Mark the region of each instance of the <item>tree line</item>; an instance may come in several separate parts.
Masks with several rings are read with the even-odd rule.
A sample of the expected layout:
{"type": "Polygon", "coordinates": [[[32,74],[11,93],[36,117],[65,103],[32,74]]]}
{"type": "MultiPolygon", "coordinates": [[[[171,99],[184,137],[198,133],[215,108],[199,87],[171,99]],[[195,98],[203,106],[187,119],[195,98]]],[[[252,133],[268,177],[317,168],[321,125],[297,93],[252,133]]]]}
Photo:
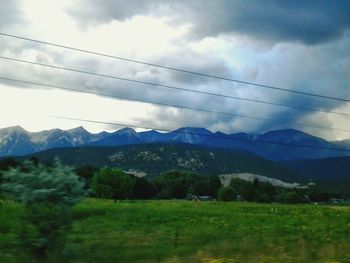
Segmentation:
{"type": "Polygon", "coordinates": [[[156,177],[138,177],[128,174],[117,168],[105,167],[100,169],[85,165],[75,168],[76,173],[86,181],[86,188],[91,190],[91,195],[100,198],[123,199],[192,199],[197,196],[209,196],[216,200],[225,201],[246,201],[266,203],[278,202],[279,203],[299,203],[322,202],[328,202],[332,197],[343,198],[344,196],[338,194],[334,194],[321,190],[314,186],[310,186],[306,188],[287,188],[274,186],[267,182],[262,182],[256,179],[252,182],[247,181],[237,178],[233,178],[228,186],[223,186],[219,176],[213,175],[201,175],[186,171],[167,171],[156,177]]]}
{"type": "MultiPolygon", "coordinates": [[[[111,167],[105,167],[99,168],[88,165],[83,165],[74,168],[73,170],[76,174],[84,183],[84,188],[87,192],[88,196],[92,197],[118,200],[129,199],[192,199],[197,196],[208,196],[221,201],[247,201],[267,203],[276,202],[285,203],[327,202],[333,197],[341,198],[344,196],[331,194],[325,191],[320,190],[313,186],[304,189],[298,188],[290,188],[276,187],[269,183],[259,181],[256,179],[252,182],[247,181],[236,178],[233,178],[228,186],[223,186],[219,177],[215,175],[202,175],[186,171],[167,171],[158,176],[152,177],[139,177],[126,173],[120,169],[111,167]]],[[[0,171],[5,171],[13,167],[19,167],[21,163],[11,158],[0,160],[0,171]]],[[[37,165],[40,161],[34,157],[30,160],[37,165]]]]}

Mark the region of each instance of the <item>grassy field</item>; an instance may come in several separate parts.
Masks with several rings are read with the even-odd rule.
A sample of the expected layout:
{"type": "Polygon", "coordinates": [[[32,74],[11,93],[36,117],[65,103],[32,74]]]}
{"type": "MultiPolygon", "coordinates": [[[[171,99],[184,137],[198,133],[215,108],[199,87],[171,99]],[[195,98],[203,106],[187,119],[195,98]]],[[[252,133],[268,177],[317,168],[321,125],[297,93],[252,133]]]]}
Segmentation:
{"type": "MultiPolygon", "coordinates": [[[[75,207],[75,222],[67,237],[65,252],[67,256],[66,262],[172,262],[196,262],[200,263],[239,262],[247,263],[252,262],[298,262],[350,262],[350,207],[334,206],[290,205],[269,204],[205,202],[179,201],[130,201],[116,202],[105,200],[87,199],[75,207]]],[[[18,233],[20,228],[19,218],[23,210],[18,204],[8,201],[0,203],[0,262],[31,262],[19,247],[18,233]]],[[[53,257],[49,261],[55,262],[64,260],[53,257]]]]}

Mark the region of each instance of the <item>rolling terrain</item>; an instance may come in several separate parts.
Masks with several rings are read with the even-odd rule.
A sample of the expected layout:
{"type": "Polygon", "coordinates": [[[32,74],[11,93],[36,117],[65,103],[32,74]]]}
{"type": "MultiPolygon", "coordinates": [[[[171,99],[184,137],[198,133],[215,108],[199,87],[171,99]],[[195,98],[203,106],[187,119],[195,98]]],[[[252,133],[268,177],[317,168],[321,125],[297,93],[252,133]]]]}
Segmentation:
{"type": "Polygon", "coordinates": [[[156,176],[167,170],[184,170],[209,175],[216,175],[228,173],[234,173],[247,172],[257,174],[290,182],[300,181],[298,174],[279,164],[272,161],[263,159],[253,154],[243,151],[224,150],[220,149],[197,146],[189,144],[169,144],[160,143],[156,144],[149,144],[133,145],[114,147],[81,147],[53,149],[20,158],[25,159],[35,156],[44,162],[52,162],[54,158],[58,158],[65,164],[75,166],[87,164],[97,167],[109,166],[118,167],[128,171],[141,172],[149,176],[156,176]]]}

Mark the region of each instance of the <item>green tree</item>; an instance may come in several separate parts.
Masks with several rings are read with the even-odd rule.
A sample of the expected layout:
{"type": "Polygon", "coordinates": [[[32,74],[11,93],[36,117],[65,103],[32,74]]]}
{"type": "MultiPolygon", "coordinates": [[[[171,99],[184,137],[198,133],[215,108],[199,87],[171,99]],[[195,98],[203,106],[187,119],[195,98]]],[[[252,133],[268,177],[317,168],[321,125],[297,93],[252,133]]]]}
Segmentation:
{"type": "MultiPolygon", "coordinates": [[[[11,168],[17,167],[19,164],[15,159],[8,157],[7,158],[1,159],[0,160],[0,187],[1,185],[3,180],[3,175],[2,171],[6,171],[10,169],[11,168]]],[[[0,188],[0,199],[2,195],[1,191],[1,187],[0,188]]]]}
{"type": "Polygon", "coordinates": [[[48,251],[56,249],[62,244],[64,230],[68,229],[71,224],[73,218],[72,213],[72,208],[81,198],[84,194],[83,187],[83,183],[74,173],[71,168],[63,166],[56,160],[52,167],[47,167],[39,163],[35,164],[32,162],[26,162],[21,166],[17,168],[13,168],[3,173],[3,183],[1,187],[7,197],[24,204],[25,208],[25,214],[23,218],[22,229],[20,238],[25,248],[29,248],[32,253],[38,257],[44,257],[48,251]]]}
{"type": "Polygon", "coordinates": [[[185,198],[194,181],[193,175],[189,173],[180,171],[167,171],[162,174],[155,179],[155,182],[158,188],[158,197],[163,199],[167,198],[185,198]]]}
{"type": "Polygon", "coordinates": [[[95,173],[99,171],[99,169],[95,167],[88,165],[83,165],[75,168],[74,170],[79,177],[83,178],[83,179],[85,183],[85,189],[90,189],[91,187],[92,180],[95,173]]]}
{"type": "Polygon", "coordinates": [[[6,157],[8,158],[1,159],[0,162],[0,171],[5,171],[10,169],[11,168],[17,167],[19,164],[16,160],[10,157],[6,157]]]}
{"type": "Polygon", "coordinates": [[[163,198],[167,196],[170,198],[186,198],[187,194],[202,195],[208,195],[212,189],[217,187],[217,181],[214,179],[210,179],[208,176],[200,175],[191,172],[181,171],[175,171],[166,172],[156,178],[155,182],[158,188],[159,195],[163,198]],[[168,195],[163,194],[165,193],[168,195]]]}
{"type": "Polygon", "coordinates": [[[115,168],[105,167],[100,169],[100,171],[95,174],[93,178],[92,185],[92,189],[96,197],[102,198],[113,199],[115,200],[120,199],[126,199],[131,197],[134,188],[135,182],[131,176],[125,173],[121,170],[115,168]]]}
{"type": "Polygon", "coordinates": [[[133,193],[132,197],[136,199],[148,199],[152,198],[156,196],[156,187],[150,182],[145,178],[134,177],[135,183],[134,190],[133,188],[133,193]]]}
{"type": "Polygon", "coordinates": [[[221,201],[232,201],[236,200],[236,195],[237,197],[235,190],[230,186],[226,186],[228,187],[221,187],[219,190],[218,195],[218,199],[221,201]]]}
{"type": "Polygon", "coordinates": [[[217,198],[218,192],[219,190],[222,186],[221,180],[220,180],[219,176],[213,175],[214,176],[210,176],[208,180],[208,195],[213,196],[211,197],[217,198]]]}
{"type": "Polygon", "coordinates": [[[256,200],[257,192],[257,191],[255,188],[260,183],[256,183],[255,187],[254,188],[254,184],[251,182],[245,181],[241,179],[235,178],[233,178],[230,183],[230,185],[234,190],[236,193],[240,195],[242,199],[248,201],[252,201],[256,200]]]}

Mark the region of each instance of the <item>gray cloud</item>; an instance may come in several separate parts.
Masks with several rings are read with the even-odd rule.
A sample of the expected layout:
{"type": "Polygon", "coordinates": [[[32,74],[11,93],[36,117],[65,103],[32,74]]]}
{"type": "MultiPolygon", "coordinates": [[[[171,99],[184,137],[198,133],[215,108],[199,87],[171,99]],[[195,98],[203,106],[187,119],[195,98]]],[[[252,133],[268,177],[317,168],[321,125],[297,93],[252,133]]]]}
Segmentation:
{"type": "Polygon", "coordinates": [[[197,27],[202,34],[212,35],[218,32],[222,33],[237,32],[259,38],[275,41],[300,41],[309,44],[315,44],[332,40],[341,36],[345,30],[349,29],[350,25],[350,2],[346,1],[333,1],[329,0],[321,1],[278,1],[274,0],[262,1],[254,0],[256,1],[229,1],[221,2],[223,5],[218,5],[213,1],[206,5],[202,4],[201,12],[196,13],[197,27]],[[205,17],[211,17],[210,21],[206,21],[205,17]]]}
{"type": "MultiPolygon", "coordinates": [[[[217,55],[212,52],[208,52],[204,54],[199,53],[194,50],[191,50],[185,47],[177,50],[176,52],[169,54],[161,54],[153,58],[154,63],[159,64],[163,64],[165,61],[167,65],[172,65],[173,67],[182,68],[190,70],[194,69],[198,72],[210,72],[210,74],[220,76],[231,76],[236,75],[233,69],[229,69],[224,59],[217,57],[217,55]]],[[[173,82],[183,85],[185,84],[190,86],[204,84],[202,83],[210,84],[208,83],[216,84],[216,82],[213,83],[213,79],[203,78],[202,76],[198,76],[181,72],[165,70],[157,70],[156,72],[157,74],[161,73],[167,79],[173,82]]]]}
{"type": "MultiPolygon", "coordinates": [[[[312,121],[313,112],[300,111],[227,99],[222,99],[190,93],[173,91],[166,89],[85,75],[10,63],[1,66],[1,72],[21,78],[58,85],[63,87],[83,89],[143,100],[151,100],[159,102],[231,113],[236,113],[259,117],[272,119],[272,121],[262,121],[240,118],[231,116],[160,107],[154,111],[152,115],[144,119],[134,119],[139,125],[170,128],[184,126],[200,126],[215,130],[230,132],[244,131],[257,133],[273,129],[292,127],[305,130],[315,134],[315,130],[292,125],[293,122],[332,127],[332,121],[325,117],[312,121]],[[16,72],[12,71],[15,64],[16,72]]],[[[204,72],[211,72],[236,75],[246,79],[245,72],[255,71],[247,80],[286,88],[331,95],[346,98],[350,97],[349,88],[350,78],[346,69],[350,68],[350,56],[345,52],[350,44],[350,37],[347,36],[338,41],[324,45],[311,47],[306,47],[302,45],[286,44],[275,46],[262,52],[253,53],[250,58],[245,61],[244,70],[230,71],[221,60],[211,55],[197,57],[197,53],[191,49],[183,50],[185,56],[198,58],[197,62],[190,59],[183,59],[181,67],[190,68],[200,66],[200,70],[204,72]]],[[[240,94],[244,97],[260,99],[287,104],[335,110],[344,103],[268,90],[246,85],[235,85],[231,83],[217,80],[195,78],[191,80],[191,75],[182,76],[177,73],[172,74],[171,71],[155,70],[148,67],[134,65],[96,57],[75,56],[69,51],[46,49],[48,50],[38,50],[37,61],[49,62],[90,71],[119,76],[201,90],[234,95],[240,94]]],[[[180,55],[176,52],[163,55],[171,60],[180,55]]],[[[323,130],[316,133],[321,136],[330,136],[332,132],[323,130]]]]}
{"type": "MultiPolygon", "coordinates": [[[[340,1],[306,1],[302,2],[282,1],[146,1],[103,1],[77,1],[77,6],[71,6],[68,11],[78,22],[90,24],[107,23],[113,20],[124,21],[138,14],[171,17],[170,24],[175,25],[190,23],[194,26],[190,35],[184,36],[179,43],[171,43],[176,47],[164,53],[154,54],[147,58],[148,61],[211,74],[230,77],[290,89],[304,91],[344,98],[350,98],[350,51],[350,34],[347,30],[350,19],[346,11],[350,2],[340,1]],[[204,36],[215,36],[224,42],[227,56],[220,55],[214,47],[197,51],[196,46],[204,36]],[[253,36],[247,40],[248,46],[242,44],[230,48],[230,40],[241,35],[225,36],[231,32],[253,36]],[[257,38],[275,42],[261,47],[261,43],[257,38]],[[232,57],[238,53],[240,58],[232,57]]],[[[143,100],[150,100],[173,104],[272,119],[268,122],[239,118],[231,116],[159,107],[148,117],[134,119],[135,123],[146,126],[173,128],[184,126],[200,126],[227,132],[247,131],[257,133],[273,129],[293,127],[292,122],[333,127],[343,126],[348,129],[347,124],[337,121],[331,116],[284,108],[213,97],[108,79],[14,63],[1,63],[0,70],[4,75],[57,85],[64,87],[82,89],[143,100]]],[[[37,54],[34,58],[39,62],[56,64],[74,68],[145,81],[193,89],[268,101],[338,111],[338,107],[345,106],[344,102],[326,100],[280,92],[165,70],[62,50],[25,42],[18,41],[0,42],[1,54],[20,58],[29,53],[37,54]]],[[[0,18],[2,22],[8,26],[24,19],[19,6],[15,4],[8,4],[8,14],[0,18]]],[[[334,136],[334,131],[303,129],[321,136],[334,136]]]]}
{"type": "Polygon", "coordinates": [[[104,0],[100,1],[87,0],[89,1],[78,1],[67,10],[81,25],[100,23],[108,23],[113,20],[123,21],[137,15],[150,15],[158,17],[172,17],[174,23],[191,23],[194,27],[191,36],[203,37],[235,32],[274,42],[299,41],[308,44],[317,44],[331,41],[342,36],[344,32],[350,28],[350,2],[346,0],[335,1],[331,0],[315,1],[311,0],[301,1],[290,1],[268,0],[264,1],[254,0],[247,1],[233,0],[229,1],[221,0],[214,1],[202,0],[191,1],[187,0],[172,1],[148,0],[150,1],[134,0],[126,2],[121,0],[115,1],[104,0]]]}
{"type": "MultiPolygon", "coordinates": [[[[350,35],[345,35],[344,37],[332,43],[310,47],[298,44],[281,44],[264,51],[257,51],[244,61],[243,67],[235,72],[239,78],[293,90],[297,90],[343,98],[350,99],[350,77],[347,71],[350,66],[350,56],[348,52],[350,44],[350,35]],[[255,71],[255,74],[249,74],[245,76],[245,72],[255,71]]],[[[341,118],[337,115],[292,109],[281,107],[264,105],[227,99],[223,100],[217,100],[211,97],[193,95],[195,99],[187,93],[187,97],[172,97],[177,104],[185,102],[192,103],[198,107],[232,113],[237,113],[264,118],[272,119],[272,121],[261,121],[214,114],[203,114],[206,118],[199,118],[197,113],[189,111],[173,112],[160,109],[155,111],[151,118],[139,120],[143,123],[168,124],[173,126],[175,122],[181,126],[203,126],[213,130],[220,130],[228,132],[247,131],[259,133],[273,129],[286,128],[296,128],[326,138],[333,138],[337,132],[325,129],[317,129],[294,125],[293,123],[344,129],[350,129],[348,122],[349,117],[341,118]]],[[[330,111],[345,112],[339,108],[349,104],[344,102],[294,94],[285,92],[280,92],[247,85],[235,85],[228,82],[212,81],[207,83],[193,84],[194,89],[208,90],[224,94],[240,95],[247,98],[264,100],[298,106],[316,108],[330,111]]],[[[343,133],[343,137],[349,134],[343,133]]]]}
{"type": "Polygon", "coordinates": [[[78,20],[80,25],[84,27],[89,24],[108,23],[112,20],[118,20],[123,21],[135,15],[142,14],[146,14],[157,6],[159,1],[154,1],[134,0],[126,2],[122,0],[110,1],[106,0],[100,1],[90,1],[78,0],[71,6],[67,8],[67,12],[78,20]]]}
{"type": "Polygon", "coordinates": [[[0,0],[0,7],[1,5],[0,12],[0,29],[3,30],[16,25],[23,23],[25,20],[23,13],[20,7],[20,0],[6,1],[8,0],[0,0]]]}

